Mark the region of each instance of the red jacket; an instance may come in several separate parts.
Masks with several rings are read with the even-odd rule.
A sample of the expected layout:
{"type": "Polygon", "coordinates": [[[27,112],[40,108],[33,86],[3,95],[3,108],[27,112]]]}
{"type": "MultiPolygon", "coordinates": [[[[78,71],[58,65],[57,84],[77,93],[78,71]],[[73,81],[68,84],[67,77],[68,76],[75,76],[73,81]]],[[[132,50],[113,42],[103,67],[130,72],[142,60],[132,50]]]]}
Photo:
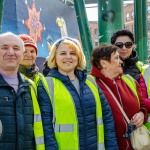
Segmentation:
{"type": "Polygon", "coordinates": [[[139,109],[138,101],[135,95],[120,77],[120,76],[113,80],[104,76],[99,70],[97,67],[93,66],[90,74],[96,77],[96,81],[99,86],[100,86],[108,101],[112,110],[114,119],[115,121],[115,125],[117,137],[119,148],[119,150],[133,150],[130,143],[130,140],[122,136],[128,131],[127,124],[127,123],[122,114],[116,103],[111,95],[106,88],[101,82],[99,79],[100,78],[112,91],[114,95],[115,95],[119,102],[122,106],[129,119],[131,119],[134,115],[140,111],[144,112],[145,116],[145,122],[147,119],[147,110],[145,107],[145,105],[142,98],[140,88],[138,83],[136,81],[137,86],[137,90],[140,101],[140,107],[139,109]]]}

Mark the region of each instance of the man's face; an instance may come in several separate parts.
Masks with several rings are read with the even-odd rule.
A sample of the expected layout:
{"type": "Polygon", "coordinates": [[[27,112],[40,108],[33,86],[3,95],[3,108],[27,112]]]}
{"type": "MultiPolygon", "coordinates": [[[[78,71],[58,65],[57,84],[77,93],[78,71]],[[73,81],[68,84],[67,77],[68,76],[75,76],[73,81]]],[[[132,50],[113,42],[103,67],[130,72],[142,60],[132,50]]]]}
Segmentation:
{"type": "Polygon", "coordinates": [[[8,36],[0,37],[0,70],[5,73],[5,72],[10,71],[14,71],[16,74],[20,63],[23,58],[23,52],[22,48],[23,48],[20,40],[16,37],[12,35],[6,35],[8,36]]]}

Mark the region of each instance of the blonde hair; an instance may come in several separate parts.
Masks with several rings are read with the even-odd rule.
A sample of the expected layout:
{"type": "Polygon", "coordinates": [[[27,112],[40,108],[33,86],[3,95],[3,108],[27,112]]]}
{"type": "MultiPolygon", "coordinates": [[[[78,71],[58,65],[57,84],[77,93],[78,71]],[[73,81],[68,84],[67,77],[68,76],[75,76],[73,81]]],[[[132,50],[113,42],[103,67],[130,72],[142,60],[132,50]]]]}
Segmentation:
{"type": "Polygon", "coordinates": [[[64,44],[68,44],[71,48],[72,49],[74,49],[76,53],[76,54],[78,57],[78,63],[76,67],[76,69],[83,70],[84,70],[86,66],[86,62],[84,53],[83,52],[79,41],[75,39],[69,37],[65,37],[67,38],[60,39],[55,42],[52,46],[51,49],[51,53],[48,58],[48,65],[51,69],[52,68],[58,67],[56,61],[56,55],[57,49],[58,49],[60,45],[64,44]]]}

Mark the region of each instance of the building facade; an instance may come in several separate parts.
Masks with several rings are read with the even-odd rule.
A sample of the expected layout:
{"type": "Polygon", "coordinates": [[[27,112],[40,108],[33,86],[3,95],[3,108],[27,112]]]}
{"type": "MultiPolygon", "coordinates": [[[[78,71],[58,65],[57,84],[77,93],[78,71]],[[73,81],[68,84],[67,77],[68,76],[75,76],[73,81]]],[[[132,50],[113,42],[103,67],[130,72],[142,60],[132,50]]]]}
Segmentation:
{"type": "MultiPolygon", "coordinates": [[[[128,1],[124,2],[124,28],[129,30],[134,33],[134,15],[135,17],[134,12],[134,5],[133,1],[128,1]]],[[[93,41],[93,46],[97,46],[98,44],[98,39],[99,41],[98,34],[98,22],[96,21],[89,21],[89,26],[91,33],[92,43],[93,41]]],[[[147,5],[147,20],[148,36],[148,48],[150,51],[150,0],[148,0],[147,5]]]]}

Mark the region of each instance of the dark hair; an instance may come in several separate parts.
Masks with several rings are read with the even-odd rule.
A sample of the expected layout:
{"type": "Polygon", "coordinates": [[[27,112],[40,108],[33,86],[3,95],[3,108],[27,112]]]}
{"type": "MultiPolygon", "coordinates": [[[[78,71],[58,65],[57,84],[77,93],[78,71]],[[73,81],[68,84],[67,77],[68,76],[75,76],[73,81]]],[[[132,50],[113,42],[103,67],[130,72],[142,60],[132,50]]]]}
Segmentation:
{"type": "Polygon", "coordinates": [[[102,67],[100,63],[100,60],[105,60],[110,61],[111,59],[111,54],[116,52],[118,48],[119,47],[113,46],[115,45],[102,44],[94,48],[93,53],[92,51],[91,59],[90,61],[92,65],[96,66],[97,68],[102,69],[102,67]]]}
{"type": "Polygon", "coordinates": [[[134,42],[134,36],[132,32],[128,30],[124,29],[121,30],[119,30],[114,33],[111,38],[111,44],[115,44],[116,40],[119,36],[128,36],[134,44],[135,40],[134,42]]]}

